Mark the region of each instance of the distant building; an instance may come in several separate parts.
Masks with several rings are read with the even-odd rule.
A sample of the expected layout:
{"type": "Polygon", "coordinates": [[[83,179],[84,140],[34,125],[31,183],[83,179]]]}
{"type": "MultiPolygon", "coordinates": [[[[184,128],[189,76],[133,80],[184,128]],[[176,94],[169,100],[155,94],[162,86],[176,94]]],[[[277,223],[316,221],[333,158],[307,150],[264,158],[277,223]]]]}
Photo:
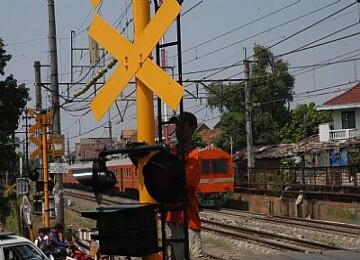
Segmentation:
{"type": "MultiPolygon", "coordinates": [[[[333,123],[325,123],[319,125],[319,135],[315,135],[304,139],[297,143],[260,146],[254,148],[255,160],[256,167],[279,167],[282,159],[289,158],[301,158],[301,165],[308,167],[327,167],[355,165],[360,165],[360,83],[359,83],[343,93],[327,101],[321,106],[316,109],[320,111],[332,111],[333,123]]],[[[242,150],[239,154],[239,158],[246,161],[246,153],[242,150]]]]}
{"type": "Polygon", "coordinates": [[[125,147],[128,144],[136,141],[137,139],[137,130],[135,129],[125,129],[121,131],[119,138],[119,144],[121,147],[125,147]]]}
{"type": "Polygon", "coordinates": [[[95,158],[97,158],[100,150],[106,148],[117,146],[116,139],[111,140],[108,138],[82,138],[81,140],[80,138],[80,143],[76,143],[75,146],[76,157],[75,157],[77,161],[86,160],[92,160],[95,158]]]}
{"type": "MultiPolygon", "coordinates": [[[[194,133],[195,134],[199,135],[202,140],[207,144],[205,145],[213,145],[215,137],[217,137],[220,133],[220,129],[211,129],[204,123],[198,123],[197,127],[194,133]]],[[[174,126],[171,130],[170,136],[169,141],[170,139],[170,143],[176,143],[175,127],[174,126]]]]}
{"type": "Polygon", "coordinates": [[[333,140],[341,140],[355,138],[360,138],[360,83],[359,83],[347,91],[327,101],[321,106],[316,110],[325,111],[332,111],[333,120],[333,124],[321,124],[319,127],[320,142],[321,141],[325,142],[333,140]]]}
{"type": "MultiPolygon", "coordinates": [[[[254,147],[255,165],[258,168],[279,168],[283,159],[295,159],[298,163],[299,166],[314,167],[347,166],[351,164],[356,164],[356,157],[359,153],[360,139],[334,140],[326,142],[319,141],[319,135],[315,135],[302,140],[297,143],[283,144],[256,146],[254,147]]],[[[237,159],[244,161],[246,161],[246,149],[242,149],[237,155],[237,159]]],[[[247,165],[244,162],[243,165],[247,165]]]]}

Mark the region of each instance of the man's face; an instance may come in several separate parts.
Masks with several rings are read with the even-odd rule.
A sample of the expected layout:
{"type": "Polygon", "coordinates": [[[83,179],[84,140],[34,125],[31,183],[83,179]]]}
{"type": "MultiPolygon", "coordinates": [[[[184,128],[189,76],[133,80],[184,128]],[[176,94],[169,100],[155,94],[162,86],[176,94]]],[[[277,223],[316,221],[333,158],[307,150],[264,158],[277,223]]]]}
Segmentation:
{"type": "Polygon", "coordinates": [[[44,232],[40,232],[39,234],[40,238],[43,238],[45,236],[44,232]]]}
{"type": "Polygon", "coordinates": [[[176,124],[176,136],[179,142],[185,142],[191,140],[192,138],[193,133],[195,129],[194,130],[194,126],[190,126],[188,122],[187,121],[179,120],[176,124]]]}

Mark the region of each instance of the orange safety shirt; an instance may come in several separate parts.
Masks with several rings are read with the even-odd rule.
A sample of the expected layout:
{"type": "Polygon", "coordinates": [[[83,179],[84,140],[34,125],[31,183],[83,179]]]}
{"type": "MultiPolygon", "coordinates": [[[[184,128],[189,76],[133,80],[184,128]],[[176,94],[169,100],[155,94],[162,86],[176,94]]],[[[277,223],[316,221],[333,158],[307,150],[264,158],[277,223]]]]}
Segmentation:
{"type": "MultiPolygon", "coordinates": [[[[198,186],[200,182],[200,166],[197,149],[192,149],[192,150],[184,154],[185,158],[185,175],[186,181],[185,185],[186,199],[186,210],[188,218],[188,228],[195,230],[200,230],[201,224],[199,213],[199,205],[197,196],[196,192],[198,186]]],[[[175,211],[171,211],[167,213],[166,220],[168,222],[177,222],[183,225],[184,221],[184,217],[183,212],[175,211]]]]}

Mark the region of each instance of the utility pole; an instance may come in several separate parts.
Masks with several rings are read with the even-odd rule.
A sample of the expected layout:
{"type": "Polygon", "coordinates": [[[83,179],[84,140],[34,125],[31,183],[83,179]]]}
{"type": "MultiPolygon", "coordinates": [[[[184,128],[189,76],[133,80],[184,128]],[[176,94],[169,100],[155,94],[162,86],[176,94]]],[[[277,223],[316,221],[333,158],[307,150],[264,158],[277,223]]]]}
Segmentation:
{"type": "Polygon", "coordinates": [[[40,112],[42,109],[42,103],[41,86],[41,66],[40,61],[36,61],[34,62],[35,80],[35,89],[36,107],[36,111],[40,112]]]}
{"type": "Polygon", "coordinates": [[[49,208],[49,183],[48,170],[47,139],[47,126],[46,111],[42,111],[40,115],[41,129],[41,145],[42,149],[43,175],[43,182],[44,186],[43,190],[44,198],[44,225],[45,229],[50,227],[49,208]]]}
{"type": "Polygon", "coordinates": [[[67,149],[68,161],[69,165],[71,163],[70,154],[70,142],[69,135],[67,132],[67,149]]]}
{"type": "Polygon", "coordinates": [[[29,134],[28,129],[29,125],[28,124],[28,110],[26,106],[25,113],[25,123],[26,127],[25,134],[25,152],[26,168],[26,174],[29,174],[29,162],[28,151],[29,153],[28,144],[28,132],[29,134]]]}
{"type": "MultiPolygon", "coordinates": [[[[58,69],[57,56],[56,33],[56,28],[54,4],[54,0],[48,0],[49,31],[50,62],[51,72],[51,85],[53,120],[53,135],[57,136],[61,136],[60,111],[59,93],[58,82],[58,69]]],[[[61,223],[64,227],[64,209],[63,186],[63,176],[60,174],[55,174],[55,188],[54,195],[57,215],[56,216],[56,223],[61,223]]],[[[61,162],[61,157],[56,157],[55,160],[57,162],[61,162]]]]}
{"type": "Polygon", "coordinates": [[[253,145],[252,120],[252,112],[251,93],[250,74],[250,70],[249,61],[247,60],[246,49],[244,49],[245,53],[245,58],[243,62],[244,64],[244,71],[245,93],[245,104],[246,122],[247,144],[247,154],[248,182],[250,182],[250,173],[251,171],[255,166],[254,162],[253,145]]]}

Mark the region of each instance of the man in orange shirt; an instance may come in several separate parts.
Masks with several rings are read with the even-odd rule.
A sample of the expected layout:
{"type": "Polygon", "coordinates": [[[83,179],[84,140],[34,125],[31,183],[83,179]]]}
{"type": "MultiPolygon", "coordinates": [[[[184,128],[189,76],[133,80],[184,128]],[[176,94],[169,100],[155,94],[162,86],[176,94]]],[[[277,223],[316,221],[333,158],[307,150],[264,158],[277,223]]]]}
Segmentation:
{"type": "MultiPolygon", "coordinates": [[[[195,170],[198,168],[199,162],[198,157],[192,142],[192,137],[197,127],[197,119],[191,112],[182,112],[179,116],[171,118],[169,122],[175,122],[176,126],[176,135],[178,142],[175,152],[185,163],[185,175],[186,181],[185,185],[186,201],[186,212],[188,221],[189,241],[190,254],[194,257],[202,256],[202,250],[200,230],[201,224],[199,214],[199,205],[196,191],[200,181],[200,172],[195,170]]],[[[167,220],[171,233],[171,239],[179,239],[184,238],[184,218],[183,213],[177,212],[169,212],[167,216],[167,220]]],[[[184,243],[180,242],[172,242],[173,255],[172,259],[180,260],[184,260],[184,243]]]]}

